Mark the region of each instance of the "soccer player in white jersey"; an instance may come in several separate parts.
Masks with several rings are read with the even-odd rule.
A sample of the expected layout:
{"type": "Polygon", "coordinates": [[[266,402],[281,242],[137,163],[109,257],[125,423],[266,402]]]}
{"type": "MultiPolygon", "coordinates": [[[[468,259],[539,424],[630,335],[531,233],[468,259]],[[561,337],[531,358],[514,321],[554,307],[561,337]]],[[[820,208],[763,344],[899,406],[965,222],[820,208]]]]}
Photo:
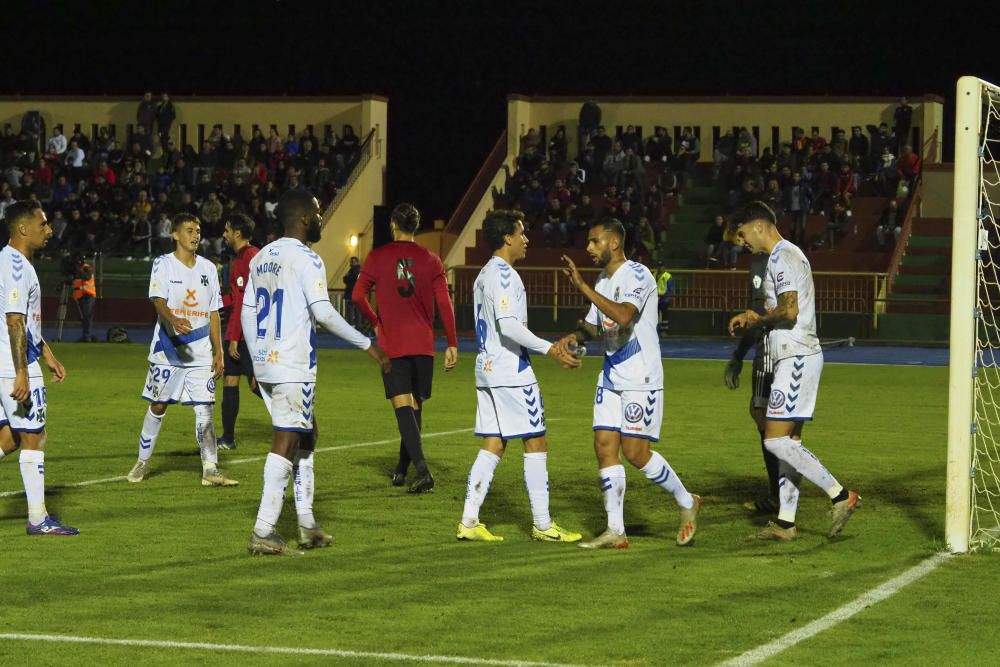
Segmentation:
{"type": "Polygon", "coordinates": [[[599,221],[589,230],[587,250],[596,264],[604,269],[593,289],[588,285],[571,259],[564,256],[564,274],[593,304],[578,330],[562,339],[566,345],[579,345],[599,334],[603,335],[605,354],[603,369],[598,375],[593,424],[595,452],[598,460],[600,485],[608,518],[607,530],[593,540],[578,545],[584,548],[626,548],[628,544],[623,517],[626,475],[619,451],[652,482],[673,495],[680,509],[681,520],[676,539],[678,545],[688,545],[694,537],[702,498],[689,492],[664,457],[650,447],[659,439],[663,410],[663,373],[657,329],[657,284],[648,268],[624,257],[625,231],[619,220],[610,218],[599,221]]]}
{"type": "Polygon", "coordinates": [[[332,539],[314,519],[312,505],[314,486],[313,456],[315,445],[314,419],[317,369],[315,324],[317,324],[368,353],[386,372],[390,362],[385,353],[343,319],[330,304],[324,262],[305,244],[318,242],[322,233],[319,201],[304,191],[290,190],[281,197],[276,210],[278,221],[284,229],[284,236],[264,248],[252,259],[242,312],[242,327],[264,402],[271,416],[273,429],[272,448],[265,461],[263,491],[256,522],[248,542],[248,551],[254,555],[302,555],[302,551],[290,550],[275,528],[282,510],[285,489],[290,478],[294,479],[295,500],[299,526],[299,548],[329,547],[332,539]]]}
{"type": "Polygon", "coordinates": [[[766,416],[764,444],[779,460],[779,517],[758,534],[760,539],[790,541],[798,536],[795,519],[802,476],[818,486],[831,498],[833,519],[828,538],[837,535],[860,504],[861,498],[856,492],[843,487],[809,450],[803,446],[801,435],[805,422],[812,421],[824,360],[816,330],[815,293],[810,265],[800,248],[782,238],[777,229],[773,211],[763,202],[752,202],[741,209],[730,222],[739,239],[751,252],[770,255],[764,283],[766,293],[765,316],[750,309],[733,317],[729,325],[730,334],[747,327],[770,327],[768,339],[774,375],[766,416]]]}
{"type": "Polygon", "coordinates": [[[196,254],[201,238],[200,220],[191,214],[181,214],[174,218],[172,236],[175,242],[175,252],[157,257],[153,263],[148,295],[155,308],[157,319],[148,357],[149,367],[142,397],[150,403],[139,434],[138,459],[126,478],[131,483],[141,482],[149,472],[149,464],[168,405],[179,403],[192,406],[195,413],[195,434],[202,460],[202,485],[218,487],[236,486],[239,482],[225,477],[218,469],[217,443],[212,422],[216,380],[223,370],[220,315],[221,301],[217,269],[210,261],[196,254]]]}
{"type": "Polygon", "coordinates": [[[0,302],[4,307],[6,326],[0,326],[0,459],[20,447],[19,466],[28,506],[27,535],[75,536],[79,531],[63,524],[46,510],[44,478],[44,447],[46,440],[46,391],[39,361],[44,361],[56,383],[65,379],[65,369],[42,338],[41,327],[41,292],[38,279],[31,261],[34,252],[43,248],[53,232],[41,207],[36,201],[18,201],[5,208],[4,217],[11,241],[0,252],[0,302]]]}
{"type": "Polygon", "coordinates": [[[533,518],[532,539],[543,541],[576,542],[581,534],[564,530],[554,522],[549,513],[546,425],[542,396],[530,362],[529,351],[550,356],[567,368],[579,367],[580,361],[561,344],[552,344],[535,336],[527,327],[527,308],[525,287],[512,265],[525,257],[528,242],[524,233],[523,216],[520,212],[500,210],[489,213],[482,230],[494,254],[475,280],[474,307],[479,352],[476,361],[477,408],[475,434],[484,440],[470,471],[462,519],[457,528],[457,539],[462,540],[500,542],[503,538],[490,532],[479,520],[479,510],[487,495],[495,470],[510,439],[522,439],[524,450],[524,476],[533,518]]]}

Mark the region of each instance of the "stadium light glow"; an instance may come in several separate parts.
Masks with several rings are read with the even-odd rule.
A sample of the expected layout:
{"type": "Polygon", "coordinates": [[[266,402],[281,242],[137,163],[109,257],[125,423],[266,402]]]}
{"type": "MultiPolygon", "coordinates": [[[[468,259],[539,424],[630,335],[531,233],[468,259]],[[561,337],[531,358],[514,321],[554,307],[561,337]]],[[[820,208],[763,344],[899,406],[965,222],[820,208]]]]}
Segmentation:
{"type": "Polygon", "coordinates": [[[349,239],[349,246],[353,249],[357,248],[358,244],[358,235],[354,234],[352,234],[349,239]]]}

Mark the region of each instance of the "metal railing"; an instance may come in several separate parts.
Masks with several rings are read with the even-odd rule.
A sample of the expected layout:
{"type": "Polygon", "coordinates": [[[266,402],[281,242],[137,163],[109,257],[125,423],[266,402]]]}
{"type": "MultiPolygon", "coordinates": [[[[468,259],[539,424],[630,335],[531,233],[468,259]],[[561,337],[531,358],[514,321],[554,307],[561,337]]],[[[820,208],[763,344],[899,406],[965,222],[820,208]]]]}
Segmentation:
{"type": "MultiPolygon", "coordinates": [[[[747,271],[684,270],[670,270],[674,283],[674,292],[671,298],[671,310],[734,312],[750,308],[750,289],[747,271]]],[[[872,315],[873,325],[877,327],[876,308],[887,277],[885,273],[865,272],[813,272],[816,295],[816,308],[818,313],[872,315]]],[[[590,302],[563,276],[561,268],[545,267],[524,267],[517,270],[526,288],[528,305],[534,307],[552,307],[553,317],[557,317],[559,308],[586,308],[590,302]]],[[[471,305],[473,301],[473,288],[481,267],[460,266],[453,269],[453,283],[456,305],[471,305]]],[[[580,268],[581,272],[592,285],[601,270],[593,268],[580,268]]]]}
{"type": "Polygon", "coordinates": [[[896,242],[895,248],[887,272],[885,297],[891,296],[893,288],[901,266],[913,229],[913,223],[922,200],[923,188],[922,179],[918,179],[914,188],[905,216],[900,235],[896,242]]]}
{"type": "Polygon", "coordinates": [[[507,130],[504,130],[499,137],[451,216],[445,226],[442,233],[442,244],[440,256],[445,258],[478,204],[486,192],[487,188],[506,158],[507,154],[507,130]]]}
{"type": "Polygon", "coordinates": [[[359,149],[359,158],[357,163],[353,167],[343,187],[338,190],[335,196],[323,213],[322,218],[324,224],[329,221],[337,209],[345,198],[351,187],[356,181],[361,173],[370,161],[372,157],[373,147],[375,140],[376,130],[372,129],[368,134],[359,149]]]}

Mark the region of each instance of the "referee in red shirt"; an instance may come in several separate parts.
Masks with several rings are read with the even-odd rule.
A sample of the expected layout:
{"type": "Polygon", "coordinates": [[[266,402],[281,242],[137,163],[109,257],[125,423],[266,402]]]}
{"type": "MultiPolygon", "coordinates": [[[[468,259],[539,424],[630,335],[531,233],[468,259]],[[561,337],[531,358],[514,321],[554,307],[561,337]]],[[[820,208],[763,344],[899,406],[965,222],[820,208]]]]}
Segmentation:
{"type": "Polygon", "coordinates": [[[372,251],[366,259],[352,293],[352,299],[361,313],[376,330],[379,344],[391,358],[391,369],[383,378],[386,396],[392,403],[401,437],[399,460],[391,475],[392,485],[402,487],[410,462],[414,464],[418,476],[408,489],[412,493],[426,492],[433,488],[434,481],[425,461],[421,443],[422,403],[431,397],[434,351],[434,303],[446,332],[448,346],[445,353],[445,371],[451,370],[457,362],[457,340],[454,309],[449,294],[443,265],[439,257],[414,242],[414,236],[420,224],[420,213],[413,205],[404,203],[395,207],[389,217],[393,242],[372,251]],[[374,287],[378,314],[369,305],[368,296],[374,287]]]}
{"type": "Polygon", "coordinates": [[[223,297],[223,307],[229,310],[228,326],[225,333],[226,349],[224,356],[223,396],[222,405],[223,433],[218,442],[218,449],[236,449],[234,429],[239,410],[240,397],[239,388],[240,376],[245,375],[248,379],[251,390],[259,395],[254,378],[252,361],[242,333],[241,316],[245,288],[248,280],[250,262],[259,251],[250,241],[255,224],[247,215],[235,214],[226,221],[223,239],[234,253],[229,276],[229,293],[223,297]]]}

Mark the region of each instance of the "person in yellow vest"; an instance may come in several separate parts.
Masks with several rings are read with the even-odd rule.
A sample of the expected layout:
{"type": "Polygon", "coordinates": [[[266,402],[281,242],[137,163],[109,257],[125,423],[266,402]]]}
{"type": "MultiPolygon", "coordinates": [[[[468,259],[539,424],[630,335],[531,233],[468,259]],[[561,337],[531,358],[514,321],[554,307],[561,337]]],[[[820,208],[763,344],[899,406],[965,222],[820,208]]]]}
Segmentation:
{"type": "Polygon", "coordinates": [[[96,340],[91,332],[97,296],[94,275],[93,266],[79,257],[75,262],[76,266],[72,281],[73,297],[78,309],[81,325],[81,336],[78,342],[92,342],[96,340]]]}
{"type": "Polygon", "coordinates": [[[674,293],[674,283],[671,273],[667,271],[661,266],[657,266],[655,274],[657,279],[658,307],[660,318],[658,325],[658,330],[661,337],[666,335],[669,328],[669,310],[672,297],[674,293]]]}

